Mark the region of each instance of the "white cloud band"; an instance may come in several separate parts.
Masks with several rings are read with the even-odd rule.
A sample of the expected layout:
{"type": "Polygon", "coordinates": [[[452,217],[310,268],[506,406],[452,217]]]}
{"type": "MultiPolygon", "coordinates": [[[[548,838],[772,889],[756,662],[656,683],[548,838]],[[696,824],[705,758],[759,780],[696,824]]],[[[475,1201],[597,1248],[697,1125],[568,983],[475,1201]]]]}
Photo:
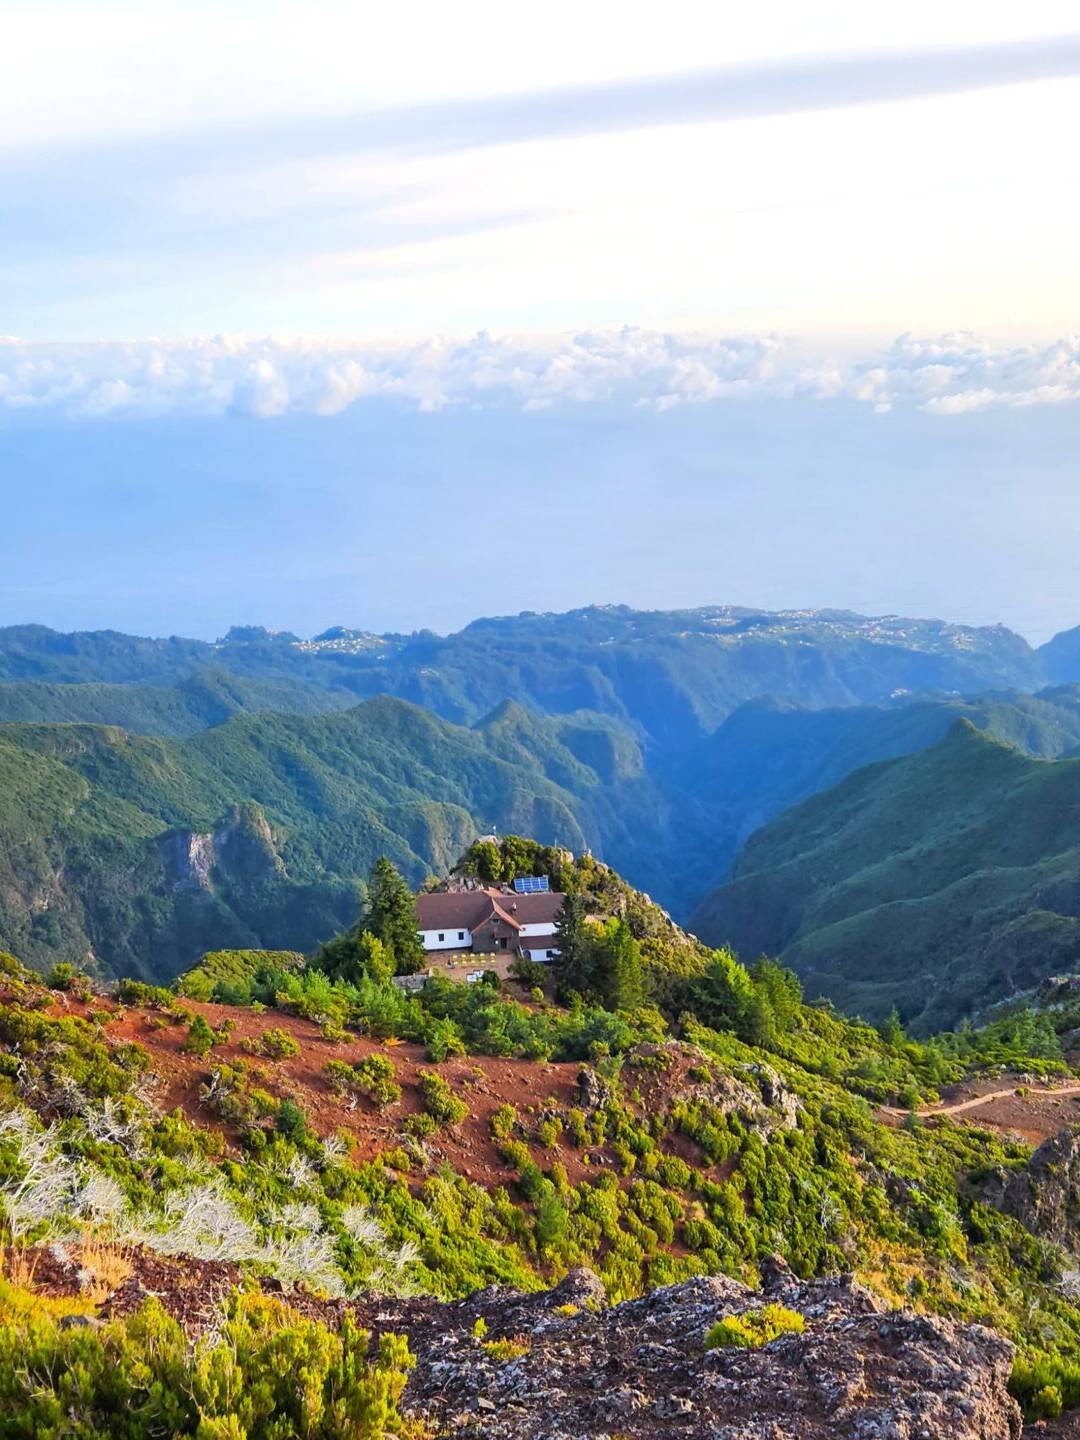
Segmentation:
{"type": "Polygon", "coordinates": [[[994,406],[1011,407],[1080,402],[1080,335],[1045,345],[995,346],[964,335],[921,340],[906,335],[882,352],[838,362],[773,336],[718,338],[630,329],[551,339],[497,337],[484,333],[463,340],[438,338],[415,344],[309,339],[249,339],[230,337],[54,345],[0,339],[0,412],[36,410],[71,419],[242,414],[262,418],[293,414],[333,416],[369,398],[390,398],[430,411],[449,406],[541,409],[561,405],[620,402],[663,410],[740,396],[856,400],[883,412],[898,406],[950,417],[994,406]]]}

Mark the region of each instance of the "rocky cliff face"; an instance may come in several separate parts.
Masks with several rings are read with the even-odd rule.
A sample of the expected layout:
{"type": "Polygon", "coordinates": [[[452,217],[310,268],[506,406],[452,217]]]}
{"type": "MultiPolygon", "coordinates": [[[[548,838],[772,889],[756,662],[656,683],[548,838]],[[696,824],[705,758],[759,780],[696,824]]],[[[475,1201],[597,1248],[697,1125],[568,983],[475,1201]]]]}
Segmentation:
{"type": "Polygon", "coordinates": [[[259,805],[248,803],[232,807],[217,828],[211,833],[184,831],[170,832],[161,842],[162,852],[175,892],[212,892],[216,878],[232,881],[263,881],[269,878],[286,878],[285,865],[276,849],[275,838],[266,816],[259,805]]]}
{"type": "Polygon", "coordinates": [[[1036,1236],[1059,1246],[1075,1255],[1080,1255],[1080,1129],[1066,1129],[1046,1141],[1035,1150],[1026,1168],[1021,1171],[998,1170],[985,1181],[983,1193],[987,1202],[1015,1218],[1036,1236]]]}

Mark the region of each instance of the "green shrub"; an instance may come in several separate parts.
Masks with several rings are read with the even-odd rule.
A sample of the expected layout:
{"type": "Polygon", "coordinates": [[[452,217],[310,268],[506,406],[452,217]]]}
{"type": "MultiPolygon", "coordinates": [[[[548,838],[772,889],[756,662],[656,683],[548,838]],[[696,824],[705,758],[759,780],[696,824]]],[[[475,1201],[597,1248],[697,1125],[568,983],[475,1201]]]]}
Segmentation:
{"type": "Polygon", "coordinates": [[[514,1107],[508,1104],[502,1104],[489,1116],[489,1128],[492,1138],[497,1141],[506,1140],[513,1134],[517,1119],[514,1107]]]}
{"type": "Polygon", "coordinates": [[[279,1059],[288,1058],[298,1055],[301,1050],[300,1044],[290,1032],[280,1027],[271,1027],[258,1036],[244,1041],[243,1048],[249,1052],[268,1058],[279,1059]]]}
{"type": "Polygon", "coordinates": [[[177,993],[188,999],[204,1002],[210,1001],[214,994],[215,983],[213,977],[205,970],[196,968],[180,976],[175,983],[177,993]]]}
{"type": "Polygon", "coordinates": [[[465,1102],[455,1095],[448,1083],[440,1076],[430,1071],[419,1071],[418,1084],[425,1111],[433,1118],[438,1126],[455,1127],[463,1122],[468,1114],[468,1108],[465,1102]]]}
{"type": "Polygon", "coordinates": [[[435,1119],[429,1113],[421,1112],[407,1116],[404,1123],[405,1132],[417,1140],[423,1140],[431,1138],[436,1132],[439,1127],[435,1119]]]}
{"type": "Polygon", "coordinates": [[[777,1304],[767,1304],[759,1310],[749,1311],[742,1315],[725,1317],[710,1328],[705,1337],[705,1349],[723,1347],[760,1348],[784,1334],[801,1334],[805,1327],[805,1318],[799,1313],[777,1304]]]}
{"type": "Polygon", "coordinates": [[[402,1088],[397,1081],[395,1068],[392,1061],[386,1056],[373,1053],[354,1065],[338,1060],[332,1060],[326,1063],[324,1071],[339,1099],[362,1094],[382,1109],[401,1099],[402,1088]]]}
{"type": "Polygon", "coordinates": [[[327,1440],[380,1440],[414,1433],[397,1408],[413,1361],[404,1338],[384,1333],[376,1347],[347,1313],[339,1331],[300,1317],[270,1296],[236,1295],[229,1301],[219,1333],[207,1344],[192,1349],[182,1328],[153,1299],[133,1315],[100,1328],[62,1329],[41,1314],[0,1325],[0,1396],[4,1435],[13,1440],[67,1440],[75,1434],[88,1440],[122,1435],[134,1440],[167,1435],[179,1440],[277,1440],[294,1434],[327,1440]]]}
{"type": "Polygon", "coordinates": [[[365,1057],[353,1066],[354,1083],[359,1091],[367,1096],[380,1108],[385,1108],[401,1099],[402,1088],[396,1077],[396,1070],[390,1058],[384,1055],[374,1053],[365,1057]]]}
{"type": "Polygon", "coordinates": [[[1051,1419],[1058,1418],[1063,1412],[1063,1398],[1061,1392],[1055,1385],[1045,1385],[1033,1396],[1030,1405],[1030,1413],[1032,1417],[1039,1419],[1051,1419]]]}
{"type": "Polygon", "coordinates": [[[506,1363],[519,1358],[529,1353],[529,1344],[521,1338],[508,1337],[506,1338],[482,1342],[482,1348],[487,1355],[498,1363],[506,1363]]]}
{"type": "Polygon", "coordinates": [[[278,1106],[275,1121],[275,1131],[296,1144],[307,1138],[308,1130],[306,1118],[302,1109],[292,1099],[284,1098],[278,1106]]]}
{"type": "Polygon", "coordinates": [[[203,1015],[194,1015],[190,1022],[187,1036],[183,1049],[189,1053],[202,1057],[209,1053],[216,1041],[215,1033],[203,1015]]]}
{"type": "Polygon", "coordinates": [[[536,1128],[536,1139],[545,1149],[555,1149],[563,1131],[563,1125],[561,1119],[556,1116],[547,1116],[539,1122],[536,1128]]]}
{"type": "Polygon", "coordinates": [[[49,988],[59,991],[69,991],[74,987],[77,977],[77,972],[73,964],[65,961],[54,964],[50,970],[46,979],[46,983],[49,988]]]}

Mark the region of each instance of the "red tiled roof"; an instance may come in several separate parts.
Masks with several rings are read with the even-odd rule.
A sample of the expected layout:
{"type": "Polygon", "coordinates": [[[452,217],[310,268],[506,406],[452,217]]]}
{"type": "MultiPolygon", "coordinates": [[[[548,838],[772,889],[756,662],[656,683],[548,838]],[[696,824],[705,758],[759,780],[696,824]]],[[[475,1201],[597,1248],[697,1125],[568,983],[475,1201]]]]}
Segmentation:
{"type": "Polygon", "coordinates": [[[504,904],[497,900],[492,899],[492,913],[516,929],[520,929],[521,921],[516,918],[504,908],[504,904]]]}
{"type": "Polygon", "coordinates": [[[429,931],[472,929],[491,914],[491,898],[484,891],[465,891],[461,892],[438,892],[420,895],[415,904],[418,929],[429,931]]]}
{"type": "Polygon", "coordinates": [[[519,924],[536,924],[553,923],[557,920],[562,908],[565,897],[563,893],[551,891],[501,897],[500,903],[507,906],[519,924]]]}
{"type": "Polygon", "coordinates": [[[471,891],[436,892],[420,895],[416,901],[417,928],[427,931],[463,929],[473,930],[487,920],[497,916],[517,929],[523,925],[555,923],[561,910],[565,895],[558,892],[543,892],[524,895],[498,890],[475,890],[471,891]]]}

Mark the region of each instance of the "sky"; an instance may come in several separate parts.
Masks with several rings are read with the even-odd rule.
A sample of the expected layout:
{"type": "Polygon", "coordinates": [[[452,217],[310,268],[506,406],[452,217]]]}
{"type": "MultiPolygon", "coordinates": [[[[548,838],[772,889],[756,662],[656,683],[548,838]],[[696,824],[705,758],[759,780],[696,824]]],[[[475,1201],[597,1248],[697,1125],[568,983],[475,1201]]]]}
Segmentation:
{"type": "Polygon", "coordinates": [[[450,629],[477,614],[590,603],[829,605],[1010,624],[1037,640],[1080,619],[1075,567],[1080,417],[1080,160],[1071,136],[1080,107],[1080,27],[1073,4],[911,0],[903,6],[768,0],[751,7],[710,3],[491,5],[157,1],[153,6],[43,1],[6,8],[0,85],[0,524],[8,533],[0,579],[0,621],[214,635],[243,620],[311,632],[332,624],[450,629]]]}

